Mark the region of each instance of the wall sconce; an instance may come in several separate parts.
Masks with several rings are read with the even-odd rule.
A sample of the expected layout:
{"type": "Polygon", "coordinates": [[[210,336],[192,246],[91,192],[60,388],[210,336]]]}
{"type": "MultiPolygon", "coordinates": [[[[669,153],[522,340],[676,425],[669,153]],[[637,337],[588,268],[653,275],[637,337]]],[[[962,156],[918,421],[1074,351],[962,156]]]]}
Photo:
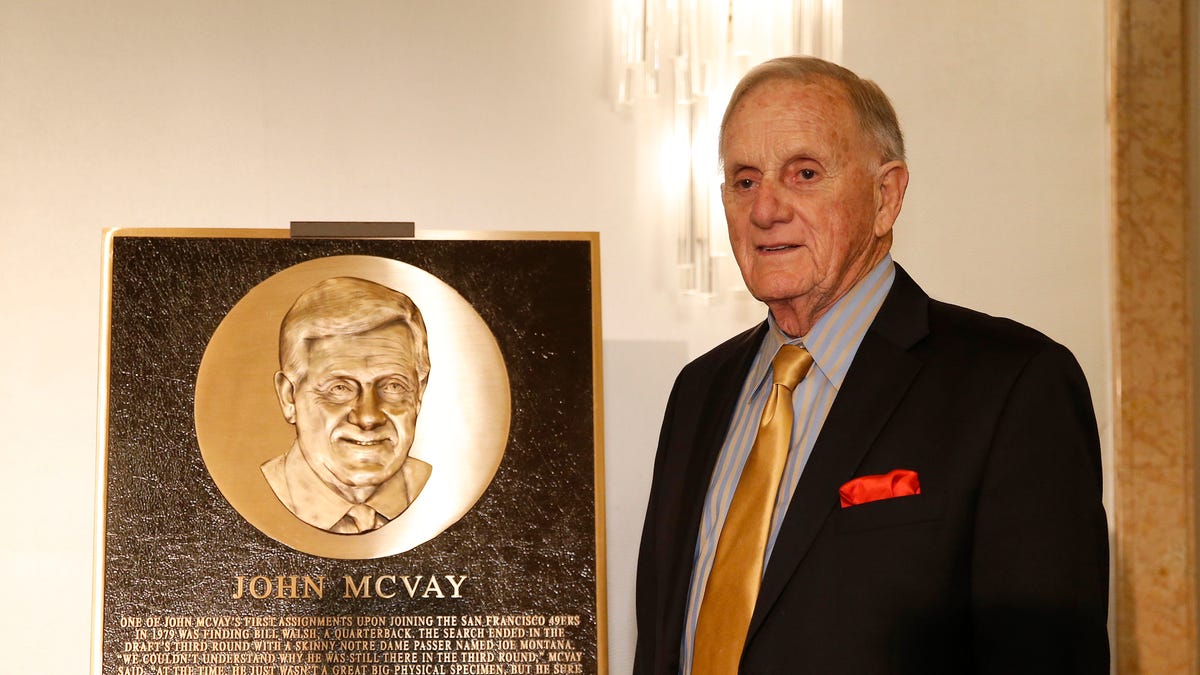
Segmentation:
{"type": "Polygon", "coordinates": [[[716,136],[723,110],[737,81],[751,66],[773,57],[797,53],[813,55],[835,62],[841,59],[842,19],[841,0],[613,0],[615,37],[614,94],[617,107],[647,109],[660,154],[661,178],[667,203],[662,205],[669,221],[677,222],[677,264],[681,292],[710,298],[719,291],[717,260],[731,256],[724,230],[716,136]]]}

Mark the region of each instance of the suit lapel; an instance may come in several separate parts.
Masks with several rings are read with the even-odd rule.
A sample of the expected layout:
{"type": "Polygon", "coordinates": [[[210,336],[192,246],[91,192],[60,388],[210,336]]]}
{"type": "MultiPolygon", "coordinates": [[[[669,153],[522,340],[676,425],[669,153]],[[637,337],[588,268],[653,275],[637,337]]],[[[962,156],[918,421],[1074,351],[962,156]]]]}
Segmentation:
{"type": "Polygon", "coordinates": [[[920,369],[922,362],[906,350],[928,332],[927,317],[928,298],[898,265],[892,289],[863,340],[819,434],[793,496],[766,569],[750,628],[753,635],[808,551],[827,518],[838,504],[837,491],[841,484],[850,479],[920,369]]]}
{"type": "Polygon", "coordinates": [[[670,595],[663,606],[667,611],[664,631],[668,645],[677,647],[682,638],[687,599],[694,564],[695,550],[706,497],[714,468],[726,435],[746,375],[768,327],[764,322],[735,339],[725,358],[717,365],[696,422],[695,446],[688,448],[680,498],[683,502],[680,508],[674,559],[668,577],[671,581],[670,595]]]}

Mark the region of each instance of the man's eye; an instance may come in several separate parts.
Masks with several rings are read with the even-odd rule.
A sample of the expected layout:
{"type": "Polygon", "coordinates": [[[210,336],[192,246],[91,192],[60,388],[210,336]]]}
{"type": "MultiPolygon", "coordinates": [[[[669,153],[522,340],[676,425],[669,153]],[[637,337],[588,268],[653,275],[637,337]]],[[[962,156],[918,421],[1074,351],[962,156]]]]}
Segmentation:
{"type": "Polygon", "coordinates": [[[746,190],[751,189],[754,185],[754,181],[751,179],[745,178],[735,182],[735,188],[742,190],[746,190]]]}
{"type": "Polygon", "coordinates": [[[330,398],[337,400],[347,400],[354,397],[357,393],[356,389],[349,384],[344,382],[335,382],[325,389],[325,394],[330,398]]]}
{"type": "Polygon", "coordinates": [[[801,169],[799,172],[800,177],[804,180],[811,180],[815,178],[817,174],[815,170],[811,169],[801,169]]]}
{"type": "Polygon", "coordinates": [[[390,380],[381,384],[379,388],[380,394],[388,398],[397,399],[406,395],[410,390],[408,386],[401,380],[390,380]]]}

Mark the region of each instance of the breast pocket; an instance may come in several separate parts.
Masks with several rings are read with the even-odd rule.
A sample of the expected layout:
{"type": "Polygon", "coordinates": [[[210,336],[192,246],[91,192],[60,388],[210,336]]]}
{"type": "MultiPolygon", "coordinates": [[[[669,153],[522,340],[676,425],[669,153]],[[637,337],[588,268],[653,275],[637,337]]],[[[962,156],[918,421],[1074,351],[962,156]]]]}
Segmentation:
{"type": "Polygon", "coordinates": [[[939,494],[923,493],[915,495],[885,499],[839,509],[834,515],[835,534],[844,534],[896,527],[912,524],[938,520],[943,516],[944,501],[939,494]]]}

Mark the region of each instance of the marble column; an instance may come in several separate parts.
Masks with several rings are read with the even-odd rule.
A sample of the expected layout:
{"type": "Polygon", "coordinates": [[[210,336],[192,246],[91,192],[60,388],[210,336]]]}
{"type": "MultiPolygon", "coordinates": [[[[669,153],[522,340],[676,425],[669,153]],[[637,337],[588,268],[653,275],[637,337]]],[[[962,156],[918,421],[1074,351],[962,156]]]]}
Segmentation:
{"type": "Polygon", "coordinates": [[[1110,116],[1113,142],[1115,293],[1114,321],[1115,445],[1114,620],[1117,673],[1197,673],[1197,608],[1195,562],[1194,475],[1191,437],[1192,376],[1188,290],[1187,169],[1187,89],[1185,11],[1182,0],[1110,0],[1110,116]]]}

